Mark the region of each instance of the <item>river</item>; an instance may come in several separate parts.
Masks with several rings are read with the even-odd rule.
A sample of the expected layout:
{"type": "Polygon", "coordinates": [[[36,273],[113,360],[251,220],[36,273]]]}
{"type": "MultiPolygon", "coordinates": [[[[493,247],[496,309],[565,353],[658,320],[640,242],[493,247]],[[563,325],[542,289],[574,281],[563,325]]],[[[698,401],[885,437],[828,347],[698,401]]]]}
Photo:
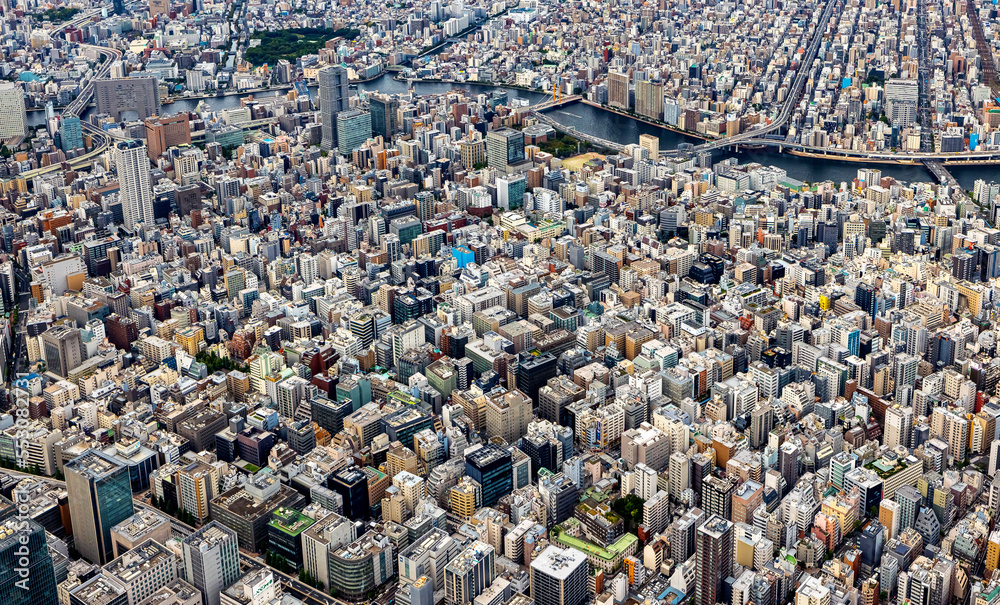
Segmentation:
{"type": "MultiPolygon", "coordinates": [[[[588,105],[577,102],[558,109],[547,111],[548,115],[559,122],[604,139],[624,144],[637,143],[640,134],[651,134],[659,137],[661,149],[671,149],[682,143],[699,143],[696,139],[588,105]]],[[[753,162],[781,167],[794,179],[812,182],[830,180],[838,184],[856,178],[857,170],[866,164],[798,157],[764,150],[716,154],[716,160],[734,156],[744,163],[753,162]]],[[[921,166],[873,165],[882,170],[882,174],[905,182],[932,181],[933,177],[921,166]]],[[[430,83],[416,82],[413,87],[419,95],[440,94],[458,86],[475,93],[492,91],[494,87],[471,84],[430,83]]],[[[359,84],[358,89],[370,92],[403,93],[407,92],[407,84],[392,79],[392,74],[386,74],[369,82],[359,84]]],[[[965,189],[972,189],[975,180],[984,177],[982,166],[957,166],[948,168],[965,189]]],[[[205,98],[206,103],[215,111],[239,107],[242,95],[205,98]]],[[[181,99],[163,107],[164,114],[174,114],[181,111],[194,111],[199,101],[181,99]]],[[[509,88],[508,92],[510,99],[525,99],[532,103],[542,100],[546,95],[509,88]]],[[[44,124],[44,112],[28,112],[28,123],[33,126],[44,124]]],[[[275,93],[256,93],[257,97],[271,96],[275,93]]],[[[311,94],[316,94],[316,87],[310,87],[311,94]]]]}

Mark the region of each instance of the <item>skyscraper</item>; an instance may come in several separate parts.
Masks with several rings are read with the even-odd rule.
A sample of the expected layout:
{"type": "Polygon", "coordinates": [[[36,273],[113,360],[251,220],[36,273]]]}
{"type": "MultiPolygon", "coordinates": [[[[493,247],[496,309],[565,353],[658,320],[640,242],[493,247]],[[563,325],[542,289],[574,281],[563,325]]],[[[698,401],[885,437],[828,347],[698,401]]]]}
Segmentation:
{"type": "Polygon", "coordinates": [[[372,132],[371,115],[367,112],[356,110],[338,112],[336,119],[336,135],[338,151],[344,156],[348,156],[368,139],[372,132]]]}
{"type": "Polygon", "coordinates": [[[587,592],[588,588],[586,556],[580,551],[572,548],[563,549],[550,545],[539,555],[532,560],[530,567],[530,591],[531,597],[537,605],[580,605],[587,601],[587,592]]]}
{"type": "Polygon", "coordinates": [[[377,136],[381,136],[388,139],[394,134],[397,128],[397,112],[399,108],[399,103],[398,99],[392,96],[377,94],[370,96],[370,106],[372,133],[377,136]]]}
{"type": "Polygon", "coordinates": [[[214,521],[182,540],[183,572],[185,579],[201,591],[203,605],[220,605],[220,593],[236,581],[240,574],[238,543],[237,533],[214,521]]]}
{"type": "Polygon", "coordinates": [[[319,92],[322,133],[321,149],[330,150],[337,146],[337,114],[348,109],[349,105],[348,99],[349,95],[347,71],[340,64],[319,70],[317,76],[319,92]]]}
{"type": "Polygon", "coordinates": [[[47,544],[44,528],[32,520],[26,520],[27,528],[22,528],[17,518],[9,518],[0,523],[0,602],[15,605],[54,605],[58,603],[53,563],[47,544]],[[26,570],[27,576],[22,576],[15,572],[15,566],[26,570]],[[25,566],[14,562],[26,558],[29,563],[25,566]]]}
{"type": "Polygon", "coordinates": [[[4,140],[16,137],[24,137],[27,133],[27,120],[24,99],[24,91],[19,84],[11,82],[0,82],[0,139],[4,140]]]}
{"type": "Polygon", "coordinates": [[[150,167],[146,146],[142,141],[133,140],[117,142],[113,149],[113,157],[119,180],[125,228],[134,232],[136,225],[153,223],[153,194],[150,179],[150,167]]]}
{"type": "Polygon", "coordinates": [[[714,605],[722,600],[723,585],[727,577],[731,576],[733,559],[733,523],[717,515],[713,515],[696,531],[696,566],[695,605],[714,605]]]}
{"type": "Polygon", "coordinates": [[[129,472],[127,467],[96,449],[91,449],[64,465],[64,469],[76,550],[91,562],[102,565],[113,559],[113,544],[110,531],[113,527],[134,514],[129,472]]]}

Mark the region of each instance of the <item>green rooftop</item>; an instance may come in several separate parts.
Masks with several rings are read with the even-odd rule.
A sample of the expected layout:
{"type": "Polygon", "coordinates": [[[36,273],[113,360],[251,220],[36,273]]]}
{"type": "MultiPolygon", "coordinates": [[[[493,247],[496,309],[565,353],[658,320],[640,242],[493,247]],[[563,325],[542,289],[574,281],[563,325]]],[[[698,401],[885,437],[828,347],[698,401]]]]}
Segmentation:
{"type": "Polygon", "coordinates": [[[293,537],[299,535],[313,524],[315,521],[295,509],[280,507],[274,513],[269,525],[293,537]]]}
{"type": "Polygon", "coordinates": [[[552,531],[552,540],[562,545],[574,548],[586,554],[595,556],[606,561],[610,562],[627,550],[628,548],[638,541],[638,537],[634,534],[626,533],[613,543],[606,548],[597,545],[589,541],[571,536],[559,530],[558,526],[552,531]]]}

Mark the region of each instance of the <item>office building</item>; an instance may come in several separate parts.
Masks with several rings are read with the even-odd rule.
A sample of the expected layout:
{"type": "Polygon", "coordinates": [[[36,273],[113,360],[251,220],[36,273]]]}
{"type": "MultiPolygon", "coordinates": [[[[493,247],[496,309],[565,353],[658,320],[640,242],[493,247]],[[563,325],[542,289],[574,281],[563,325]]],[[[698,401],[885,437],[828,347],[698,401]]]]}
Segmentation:
{"type": "Polygon", "coordinates": [[[209,507],[211,518],[236,532],[240,548],[255,552],[261,552],[266,544],[268,533],[267,527],[274,511],[281,507],[295,508],[304,498],[294,489],[281,483],[274,475],[259,473],[245,484],[236,486],[224,492],[211,501],[209,507]]]}
{"type": "Polygon", "coordinates": [[[18,82],[0,82],[0,140],[8,140],[27,136],[27,120],[26,109],[24,100],[25,92],[18,82]]]}
{"type": "Polygon", "coordinates": [[[369,513],[368,476],[359,467],[353,465],[336,470],[327,478],[328,488],[341,495],[343,499],[343,513],[348,519],[355,520],[367,518],[369,513]]]}
{"type": "Polygon", "coordinates": [[[376,136],[381,136],[389,141],[398,128],[397,123],[397,114],[399,107],[399,100],[394,96],[379,94],[372,94],[370,97],[370,104],[369,108],[371,115],[372,134],[376,136]]]}
{"type": "Polygon", "coordinates": [[[146,146],[141,140],[118,141],[111,150],[119,181],[119,196],[121,201],[125,228],[134,232],[137,225],[152,225],[154,220],[153,209],[153,193],[150,180],[150,165],[146,146]]]}
{"type": "Polygon", "coordinates": [[[525,160],[524,143],[524,136],[522,132],[506,128],[488,132],[486,137],[487,157],[487,164],[491,167],[506,173],[510,166],[521,162],[525,160]]]}
{"type": "Polygon", "coordinates": [[[489,444],[466,453],[465,460],[466,474],[481,485],[483,495],[482,500],[482,506],[493,506],[501,497],[510,493],[512,489],[512,458],[510,452],[498,445],[489,444]]]}
{"type": "Polygon", "coordinates": [[[282,557],[294,572],[303,566],[303,544],[302,533],[315,523],[313,519],[296,510],[288,508],[280,508],[273,512],[272,519],[268,525],[268,551],[282,557]]]}
{"type": "Polygon", "coordinates": [[[42,347],[47,370],[66,378],[70,371],[83,363],[83,347],[79,330],[64,325],[51,328],[42,334],[42,347]]]}
{"type": "Polygon", "coordinates": [[[532,559],[529,570],[530,574],[530,594],[536,605],[583,605],[588,599],[588,568],[586,555],[573,548],[562,549],[550,544],[540,555],[532,559]]]}
{"type": "Polygon", "coordinates": [[[158,590],[178,578],[178,563],[176,555],[159,542],[150,539],[110,562],[104,569],[104,574],[116,580],[125,588],[128,605],[139,605],[144,602],[158,590]]]}
{"type": "Polygon", "coordinates": [[[0,603],[18,605],[57,605],[58,601],[52,556],[49,551],[44,528],[33,520],[27,519],[23,521],[10,517],[0,522],[0,603]],[[25,570],[26,577],[22,577],[15,571],[15,566],[25,570]],[[16,563],[20,559],[27,559],[27,566],[16,563]]]}
{"type": "Polygon", "coordinates": [[[325,150],[333,150],[337,145],[337,115],[342,111],[346,111],[349,107],[349,90],[348,75],[346,69],[339,65],[322,68],[317,74],[322,134],[321,148],[325,150]]]}
{"type": "Polygon", "coordinates": [[[60,145],[62,150],[67,153],[76,149],[83,149],[84,143],[81,121],[79,117],[71,116],[65,116],[60,119],[59,133],[60,135],[60,145]]]}
{"type": "Polygon", "coordinates": [[[111,529],[134,514],[129,473],[128,468],[107,455],[95,449],[91,449],[80,456],[66,463],[64,469],[76,550],[85,558],[96,564],[106,564],[113,556],[113,542],[111,538],[111,529]]]}
{"type": "Polygon", "coordinates": [[[160,103],[158,79],[152,76],[106,79],[98,79],[93,82],[98,114],[109,114],[116,122],[141,120],[140,121],[159,114],[160,103]]]}
{"type": "Polygon", "coordinates": [[[463,605],[471,602],[489,586],[496,577],[495,566],[495,551],[493,546],[477,540],[465,549],[445,565],[444,573],[446,600],[447,605],[463,605]]]}
{"type": "MultiPolygon", "coordinates": [[[[145,120],[146,141],[148,148],[148,156],[150,160],[154,161],[170,147],[191,144],[190,118],[187,113],[181,113],[175,116],[150,118],[145,120]]],[[[151,2],[166,2],[166,0],[151,0],[151,2]]]]}
{"type": "Polygon", "coordinates": [[[238,538],[234,531],[212,520],[212,522],[182,540],[182,564],[184,579],[201,592],[203,605],[220,605],[220,593],[237,580],[240,574],[238,538]]]}
{"type": "Polygon", "coordinates": [[[114,579],[102,574],[98,574],[69,591],[69,605],[128,605],[128,599],[126,589],[114,579]]]}
{"type": "Polygon", "coordinates": [[[158,15],[168,15],[170,8],[169,0],[149,0],[149,5],[148,3],[150,17],[155,17],[158,15]]]}
{"type": "Polygon", "coordinates": [[[340,111],[336,117],[336,134],[338,151],[345,156],[349,156],[355,150],[361,147],[370,136],[372,131],[370,113],[358,110],[340,111]]]}

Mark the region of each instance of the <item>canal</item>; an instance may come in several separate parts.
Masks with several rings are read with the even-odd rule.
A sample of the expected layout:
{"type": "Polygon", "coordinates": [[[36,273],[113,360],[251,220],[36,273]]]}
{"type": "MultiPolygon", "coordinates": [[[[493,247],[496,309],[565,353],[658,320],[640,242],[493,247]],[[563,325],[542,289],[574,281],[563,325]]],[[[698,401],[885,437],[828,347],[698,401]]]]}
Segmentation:
{"type": "MultiPolygon", "coordinates": [[[[557,109],[550,110],[546,113],[558,122],[604,139],[624,144],[637,143],[641,133],[659,137],[661,149],[671,149],[682,143],[699,143],[696,139],[582,103],[577,102],[557,109]]],[[[741,163],[755,162],[782,168],[794,179],[812,182],[830,180],[838,184],[852,181],[856,176],[857,170],[866,164],[798,157],[764,150],[730,153],[716,152],[716,161],[729,157],[737,157],[741,163]]],[[[885,175],[906,182],[934,180],[929,172],[921,166],[874,165],[885,175]]],[[[473,93],[488,92],[496,88],[468,83],[459,85],[445,83],[415,82],[414,87],[417,95],[440,94],[459,86],[473,93]]],[[[406,93],[407,83],[394,80],[391,74],[386,74],[372,81],[358,84],[359,90],[392,94],[406,93]]],[[[972,189],[975,179],[984,178],[983,166],[956,166],[948,168],[965,189],[972,189]]],[[[204,99],[212,110],[217,111],[239,107],[242,94],[204,99]]],[[[173,114],[183,111],[194,111],[200,99],[181,99],[163,107],[164,114],[173,114]]],[[[542,100],[546,95],[507,88],[510,99],[525,99],[532,103],[542,100]]],[[[44,112],[28,112],[28,124],[35,126],[44,124],[44,112]]],[[[256,93],[255,97],[262,98],[276,93],[256,93]]],[[[310,87],[311,94],[316,94],[316,87],[310,87]]]]}

